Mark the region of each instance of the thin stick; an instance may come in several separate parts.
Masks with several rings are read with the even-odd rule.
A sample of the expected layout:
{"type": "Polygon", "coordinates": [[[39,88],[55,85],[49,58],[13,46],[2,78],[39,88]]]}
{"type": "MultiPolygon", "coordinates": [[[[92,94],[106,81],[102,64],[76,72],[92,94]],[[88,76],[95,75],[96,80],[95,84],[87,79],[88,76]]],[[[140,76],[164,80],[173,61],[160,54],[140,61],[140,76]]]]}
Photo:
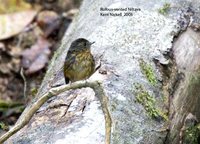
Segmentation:
{"type": "Polygon", "coordinates": [[[20,74],[23,79],[24,83],[24,98],[26,99],[27,98],[26,95],[27,83],[26,79],[24,75],[24,69],[22,68],[21,67],[20,74]]]}
{"type": "Polygon", "coordinates": [[[79,81],[67,85],[63,85],[55,88],[52,88],[46,93],[37,99],[36,99],[34,103],[28,107],[26,109],[23,114],[13,128],[12,128],[6,133],[0,137],[0,143],[1,143],[5,142],[8,138],[14,134],[26,125],[30,120],[38,109],[50,98],[68,90],[72,89],[76,89],[80,88],[89,87],[93,89],[95,93],[101,104],[102,110],[104,114],[105,120],[105,144],[110,144],[111,136],[111,127],[112,123],[110,114],[108,108],[107,104],[108,100],[106,96],[105,95],[103,88],[100,82],[96,81],[92,82],[88,81],[79,81]]]}

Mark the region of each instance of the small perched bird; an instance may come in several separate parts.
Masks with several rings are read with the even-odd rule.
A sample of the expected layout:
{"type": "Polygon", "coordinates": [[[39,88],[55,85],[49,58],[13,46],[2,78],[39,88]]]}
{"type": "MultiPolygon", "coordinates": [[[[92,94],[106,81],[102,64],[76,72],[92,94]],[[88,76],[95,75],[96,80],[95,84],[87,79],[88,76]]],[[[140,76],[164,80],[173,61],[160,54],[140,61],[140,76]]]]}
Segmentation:
{"type": "Polygon", "coordinates": [[[86,79],[90,77],[95,71],[95,62],[90,50],[91,46],[94,42],[90,42],[87,40],[83,38],[79,38],[72,42],[72,43],[68,51],[67,55],[65,59],[64,66],[64,72],[65,82],[66,84],[70,82],[69,81],[73,82],[86,79]]]}

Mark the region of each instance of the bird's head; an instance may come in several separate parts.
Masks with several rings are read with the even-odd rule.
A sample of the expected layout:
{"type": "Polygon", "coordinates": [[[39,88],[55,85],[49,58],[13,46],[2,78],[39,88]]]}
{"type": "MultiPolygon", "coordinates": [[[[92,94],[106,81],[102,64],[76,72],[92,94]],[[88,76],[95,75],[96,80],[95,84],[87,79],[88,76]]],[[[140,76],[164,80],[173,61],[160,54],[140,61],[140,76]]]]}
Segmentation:
{"type": "Polygon", "coordinates": [[[79,38],[79,39],[74,40],[71,45],[69,50],[72,51],[79,51],[90,50],[92,44],[94,44],[94,42],[90,42],[87,40],[83,38],[79,38]]]}

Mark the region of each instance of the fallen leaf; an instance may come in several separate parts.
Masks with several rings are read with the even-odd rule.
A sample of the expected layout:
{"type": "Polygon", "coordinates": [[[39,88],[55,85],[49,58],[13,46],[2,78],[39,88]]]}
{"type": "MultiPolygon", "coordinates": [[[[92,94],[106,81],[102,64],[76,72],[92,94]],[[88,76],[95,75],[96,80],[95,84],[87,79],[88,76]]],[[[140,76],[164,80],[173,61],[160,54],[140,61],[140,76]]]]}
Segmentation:
{"type": "Polygon", "coordinates": [[[40,37],[42,34],[43,36],[43,33],[41,29],[36,25],[37,26],[32,26],[35,24],[31,24],[29,25],[22,31],[24,32],[22,32],[14,37],[14,42],[16,43],[12,45],[12,43],[7,47],[12,50],[13,48],[18,47],[22,50],[28,48],[29,48],[34,44],[35,44],[39,36],[40,37]],[[27,29],[29,30],[24,30],[27,29]],[[27,28],[31,28],[29,29],[27,28]]]}
{"type": "Polygon", "coordinates": [[[0,0],[0,11],[1,15],[3,13],[8,13],[20,11],[25,10],[27,10],[31,8],[31,6],[28,2],[27,4],[24,0],[0,0]]]}
{"type": "Polygon", "coordinates": [[[8,65],[4,63],[1,63],[0,66],[0,73],[5,74],[10,74],[10,69],[8,65]]]}
{"type": "Polygon", "coordinates": [[[21,54],[22,48],[21,47],[13,46],[9,46],[10,50],[11,51],[8,51],[9,54],[14,57],[19,57],[21,54]]]}
{"type": "Polygon", "coordinates": [[[0,15],[0,40],[6,39],[11,37],[21,32],[33,19],[37,13],[37,11],[29,10],[27,11],[25,11],[16,13],[8,14],[4,14],[0,15]]]}
{"type": "Polygon", "coordinates": [[[34,45],[29,49],[24,50],[22,53],[22,66],[26,69],[28,69],[24,72],[27,74],[31,74],[36,72],[44,68],[49,59],[50,51],[49,47],[51,47],[51,44],[45,39],[41,37],[40,37],[35,45],[34,45]]]}
{"type": "Polygon", "coordinates": [[[61,19],[58,14],[53,11],[50,11],[46,10],[41,12],[40,12],[37,17],[37,22],[40,27],[42,28],[40,29],[43,29],[45,37],[47,37],[60,27],[61,19]]]}
{"type": "Polygon", "coordinates": [[[3,74],[7,74],[5,75],[9,74],[7,75],[11,74],[10,64],[11,58],[11,56],[6,52],[8,51],[1,51],[1,48],[0,51],[0,76],[3,74]]]}
{"type": "Polygon", "coordinates": [[[0,43],[0,51],[5,51],[6,50],[5,47],[4,43],[0,43]]]}
{"type": "Polygon", "coordinates": [[[18,73],[19,73],[21,67],[20,62],[21,62],[19,58],[12,57],[12,60],[10,64],[11,65],[10,68],[13,72],[18,73]]]}

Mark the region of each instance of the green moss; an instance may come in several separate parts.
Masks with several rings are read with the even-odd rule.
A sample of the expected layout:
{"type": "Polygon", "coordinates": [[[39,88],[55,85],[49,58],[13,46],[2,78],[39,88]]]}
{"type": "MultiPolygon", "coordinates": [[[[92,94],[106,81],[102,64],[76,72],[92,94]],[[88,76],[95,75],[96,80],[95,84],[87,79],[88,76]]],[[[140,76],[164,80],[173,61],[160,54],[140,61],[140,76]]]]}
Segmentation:
{"type": "Polygon", "coordinates": [[[158,11],[160,14],[166,15],[169,10],[171,5],[169,4],[171,3],[165,3],[162,8],[159,8],[158,11]]]}
{"type": "Polygon", "coordinates": [[[135,84],[135,90],[136,98],[137,102],[144,106],[144,109],[147,111],[148,115],[152,117],[153,118],[157,118],[155,119],[161,118],[165,120],[168,120],[168,118],[166,114],[159,109],[155,107],[155,102],[156,102],[155,98],[148,93],[144,88],[143,86],[139,84],[135,84]]]}
{"type": "Polygon", "coordinates": [[[9,128],[5,123],[1,122],[0,123],[0,129],[4,130],[6,130],[4,131],[9,130],[9,128]]]}
{"type": "Polygon", "coordinates": [[[4,108],[8,109],[9,108],[13,108],[21,106],[23,106],[23,103],[11,101],[7,101],[0,99],[0,108],[4,108]]]}
{"type": "Polygon", "coordinates": [[[150,83],[154,86],[157,84],[156,76],[155,75],[153,69],[151,65],[146,63],[144,60],[140,60],[139,62],[140,64],[140,68],[142,72],[150,83]]]}
{"type": "Polygon", "coordinates": [[[198,140],[200,136],[200,124],[198,124],[198,125],[190,127],[185,130],[184,139],[184,143],[191,144],[198,144],[198,140]]]}
{"type": "Polygon", "coordinates": [[[36,88],[32,88],[31,91],[31,95],[35,97],[38,92],[38,89],[36,88]]]}

